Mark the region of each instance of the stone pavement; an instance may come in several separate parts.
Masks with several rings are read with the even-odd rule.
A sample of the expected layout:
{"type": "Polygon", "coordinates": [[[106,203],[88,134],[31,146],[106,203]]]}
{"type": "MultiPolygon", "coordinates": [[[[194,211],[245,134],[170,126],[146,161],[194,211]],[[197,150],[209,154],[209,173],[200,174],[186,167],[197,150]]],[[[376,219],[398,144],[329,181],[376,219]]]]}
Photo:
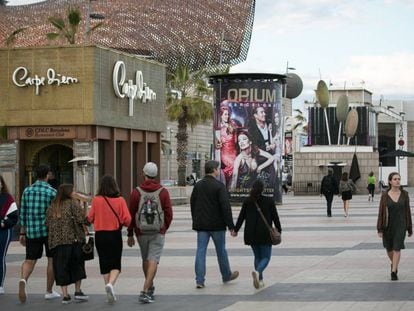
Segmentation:
{"type": "MultiPolygon", "coordinates": [[[[188,205],[175,206],[173,224],[166,238],[165,249],[156,279],[156,302],[148,305],[139,304],[137,298],[143,282],[138,249],[124,246],[123,270],[115,288],[119,300],[113,305],[107,305],[103,281],[99,273],[97,259],[86,263],[88,277],[83,283],[82,290],[90,296],[89,302],[61,306],[61,300],[45,301],[43,297],[45,286],[45,259],[40,260],[28,283],[28,299],[26,305],[19,304],[16,293],[20,266],[23,259],[24,249],[16,241],[11,244],[7,257],[8,267],[5,288],[6,294],[0,296],[1,310],[45,310],[58,307],[73,310],[222,310],[230,311],[261,310],[295,311],[300,310],[414,310],[414,238],[408,238],[406,242],[407,249],[402,251],[402,257],[399,269],[399,282],[390,282],[390,266],[381,242],[376,233],[376,219],[379,197],[375,197],[375,202],[367,202],[367,195],[355,195],[350,205],[350,217],[344,218],[342,208],[342,201],[337,196],[334,200],[333,218],[327,218],[325,214],[325,199],[318,196],[294,196],[290,194],[284,196],[284,205],[278,207],[283,229],[283,241],[281,245],[273,248],[273,257],[264,275],[266,287],[260,290],[253,289],[251,275],[253,258],[251,249],[243,244],[242,232],[237,238],[228,237],[227,244],[232,270],[240,270],[240,278],[228,284],[222,284],[212,243],[209,250],[207,264],[206,289],[195,289],[194,272],[194,263],[196,235],[191,229],[191,219],[188,205]]],[[[234,206],[233,213],[236,220],[240,208],[234,206]]],[[[409,191],[414,197],[414,191],[409,191]]]]}

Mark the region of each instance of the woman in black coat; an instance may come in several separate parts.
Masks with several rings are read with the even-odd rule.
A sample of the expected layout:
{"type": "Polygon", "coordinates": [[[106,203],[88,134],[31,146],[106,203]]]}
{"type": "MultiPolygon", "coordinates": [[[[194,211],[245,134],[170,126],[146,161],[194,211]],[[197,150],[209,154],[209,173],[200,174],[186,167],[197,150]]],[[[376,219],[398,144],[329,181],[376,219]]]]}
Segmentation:
{"type": "Polygon", "coordinates": [[[237,222],[235,229],[236,235],[245,220],[246,220],[244,231],[244,241],[246,245],[250,245],[254,254],[254,263],[255,271],[252,272],[253,282],[254,287],[257,289],[264,287],[263,278],[263,272],[269,263],[271,258],[272,248],[271,240],[269,231],[258,211],[255,203],[256,201],[267,221],[271,226],[272,222],[281,234],[282,231],[276,207],[272,198],[263,196],[264,185],[261,180],[257,180],[253,183],[250,195],[243,203],[237,222]]]}

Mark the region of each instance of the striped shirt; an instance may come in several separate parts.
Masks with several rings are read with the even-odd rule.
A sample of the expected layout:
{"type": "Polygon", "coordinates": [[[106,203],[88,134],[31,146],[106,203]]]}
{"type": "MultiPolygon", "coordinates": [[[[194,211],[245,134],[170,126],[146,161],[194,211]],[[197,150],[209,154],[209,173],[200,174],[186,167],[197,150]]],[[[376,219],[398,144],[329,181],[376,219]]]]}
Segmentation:
{"type": "Polygon", "coordinates": [[[31,239],[45,237],[47,236],[47,229],[45,225],[46,210],[50,205],[56,194],[56,190],[51,187],[47,182],[39,180],[24,190],[21,201],[20,216],[20,223],[26,230],[26,236],[31,239]]]}

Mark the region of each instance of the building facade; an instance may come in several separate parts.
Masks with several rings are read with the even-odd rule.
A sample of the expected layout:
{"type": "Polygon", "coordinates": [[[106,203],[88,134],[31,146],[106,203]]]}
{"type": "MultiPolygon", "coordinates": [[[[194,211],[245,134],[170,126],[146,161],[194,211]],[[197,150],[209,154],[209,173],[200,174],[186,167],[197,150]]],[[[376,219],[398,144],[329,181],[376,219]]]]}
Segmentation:
{"type": "Polygon", "coordinates": [[[131,189],[142,180],[142,166],[148,161],[160,162],[161,133],[165,128],[165,93],[166,67],[156,62],[142,59],[115,50],[94,46],[67,46],[61,47],[20,48],[16,49],[0,49],[0,125],[1,129],[0,158],[0,172],[6,179],[13,190],[15,197],[19,198],[23,189],[33,181],[32,171],[38,164],[49,164],[59,183],[74,183],[77,190],[90,194],[96,193],[99,185],[99,179],[106,174],[112,174],[118,182],[123,195],[128,198],[131,189]]]}

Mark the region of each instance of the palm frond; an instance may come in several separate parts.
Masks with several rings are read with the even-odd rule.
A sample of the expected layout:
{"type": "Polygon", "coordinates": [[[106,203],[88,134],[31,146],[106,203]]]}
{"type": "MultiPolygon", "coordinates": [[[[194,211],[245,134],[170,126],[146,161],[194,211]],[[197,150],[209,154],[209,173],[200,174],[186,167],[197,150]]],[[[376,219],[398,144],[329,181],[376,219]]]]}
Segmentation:
{"type": "Polygon", "coordinates": [[[64,21],[63,18],[59,17],[49,17],[49,19],[48,19],[51,24],[60,31],[62,31],[64,30],[66,26],[64,21]]]}
{"type": "Polygon", "coordinates": [[[55,40],[61,36],[57,33],[47,33],[46,35],[49,40],[55,40]]]}
{"type": "Polygon", "coordinates": [[[15,42],[17,35],[27,29],[27,27],[22,27],[15,30],[8,36],[7,37],[4,41],[5,45],[8,46],[12,45],[15,42]]]}

